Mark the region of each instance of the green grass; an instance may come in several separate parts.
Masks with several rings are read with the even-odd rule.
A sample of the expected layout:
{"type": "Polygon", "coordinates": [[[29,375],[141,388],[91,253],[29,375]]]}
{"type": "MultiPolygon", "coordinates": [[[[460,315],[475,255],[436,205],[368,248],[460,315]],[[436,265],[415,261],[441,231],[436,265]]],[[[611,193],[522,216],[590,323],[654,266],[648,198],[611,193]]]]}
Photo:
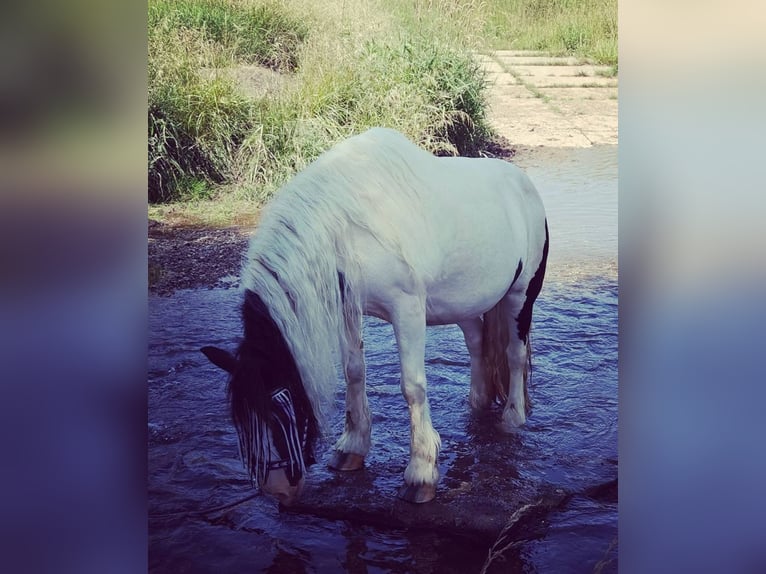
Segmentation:
{"type": "Polygon", "coordinates": [[[463,44],[432,35],[422,23],[412,30],[394,14],[386,12],[373,0],[363,0],[348,8],[342,0],[315,3],[220,0],[150,0],[149,37],[149,198],[151,202],[224,198],[264,202],[284,181],[338,141],[377,125],[396,128],[437,154],[477,154],[490,135],[485,119],[484,76],[463,44]],[[255,61],[270,66],[272,52],[261,50],[262,42],[240,40],[257,32],[268,42],[286,46],[273,38],[298,38],[280,58],[283,64],[271,66],[293,77],[282,90],[250,98],[244,96],[227,70],[255,61]],[[292,26],[298,30],[292,35],[286,31],[292,26]]]}
{"type": "Polygon", "coordinates": [[[197,178],[212,183],[223,183],[229,175],[229,166],[238,142],[243,139],[252,125],[250,104],[238,94],[231,83],[219,78],[208,80],[202,78],[196,61],[186,51],[189,40],[185,33],[170,31],[162,37],[150,37],[149,44],[150,55],[149,72],[149,176],[148,189],[150,201],[170,200],[191,181],[197,178]]]}
{"type": "Polygon", "coordinates": [[[217,197],[209,198],[191,198],[187,197],[182,201],[148,204],[148,215],[150,219],[161,221],[172,226],[204,228],[223,228],[233,226],[252,227],[256,224],[260,214],[259,206],[254,204],[252,200],[238,198],[234,192],[228,192],[224,189],[217,189],[217,197]]]}
{"type": "MultiPolygon", "coordinates": [[[[149,89],[148,93],[149,153],[148,199],[153,202],[197,196],[200,185],[220,184],[232,180],[232,168],[241,143],[254,127],[253,103],[242,95],[231,80],[223,74],[202,74],[203,69],[217,68],[238,61],[252,61],[257,55],[251,50],[258,44],[251,39],[246,49],[234,40],[239,21],[233,21],[221,7],[226,3],[221,0],[181,1],[153,0],[149,5],[148,56],[149,89]]],[[[246,11],[244,19],[254,26],[269,22],[276,22],[279,30],[289,19],[278,14],[270,19],[262,17],[264,11],[246,11]],[[258,16],[262,20],[246,20],[258,16]]],[[[272,51],[257,56],[265,63],[274,61],[272,51]]],[[[269,38],[271,33],[267,30],[261,34],[269,38]]]]}
{"type": "Polygon", "coordinates": [[[298,66],[297,51],[308,34],[308,26],[300,19],[269,3],[257,4],[238,2],[230,0],[150,0],[148,23],[150,31],[162,25],[175,29],[199,30],[207,38],[219,44],[226,53],[243,62],[258,63],[277,70],[293,70],[298,66]]]}
{"type": "Polygon", "coordinates": [[[586,58],[596,62],[611,65],[617,65],[617,0],[486,0],[485,5],[487,13],[485,31],[491,47],[498,49],[539,50],[558,55],[572,55],[586,58]]]}

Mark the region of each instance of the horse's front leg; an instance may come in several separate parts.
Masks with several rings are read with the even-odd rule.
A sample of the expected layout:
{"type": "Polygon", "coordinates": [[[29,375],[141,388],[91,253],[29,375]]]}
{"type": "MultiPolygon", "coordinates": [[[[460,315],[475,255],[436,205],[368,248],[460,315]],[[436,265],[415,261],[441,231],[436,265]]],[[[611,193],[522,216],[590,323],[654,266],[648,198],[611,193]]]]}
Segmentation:
{"type": "Polygon", "coordinates": [[[424,357],[425,349],[425,302],[414,297],[398,307],[393,324],[400,356],[401,370],[401,388],[409,408],[411,431],[410,435],[411,457],[404,476],[405,485],[399,490],[399,497],[410,502],[418,503],[427,502],[434,498],[439,475],[436,463],[440,445],[440,437],[432,426],[429,406],[426,393],[426,383],[424,357]]]}
{"type": "Polygon", "coordinates": [[[364,353],[360,325],[358,336],[350,338],[349,348],[344,351],[344,372],[347,383],[345,422],[344,432],[336,443],[334,452],[329,463],[330,467],[337,470],[346,471],[357,470],[363,468],[365,457],[369,451],[371,444],[371,420],[366,393],[364,353]]]}

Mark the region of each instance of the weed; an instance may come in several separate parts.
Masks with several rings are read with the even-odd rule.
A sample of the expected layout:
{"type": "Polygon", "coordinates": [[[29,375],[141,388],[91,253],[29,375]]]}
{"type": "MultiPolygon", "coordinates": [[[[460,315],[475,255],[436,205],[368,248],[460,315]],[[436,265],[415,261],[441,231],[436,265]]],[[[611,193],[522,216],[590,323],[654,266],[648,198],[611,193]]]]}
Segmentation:
{"type": "Polygon", "coordinates": [[[166,201],[177,197],[180,182],[186,177],[206,180],[212,183],[221,183],[227,179],[232,154],[251,126],[251,104],[238,94],[232,83],[222,76],[204,79],[198,71],[216,49],[199,32],[162,26],[151,31],[149,37],[149,97],[148,120],[149,174],[148,189],[150,201],[166,201]]]}
{"type": "Polygon", "coordinates": [[[164,23],[175,29],[185,28],[202,32],[206,38],[219,44],[223,49],[237,60],[252,63],[258,63],[277,70],[294,70],[298,65],[298,50],[308,33],[307,23],[270,4],[254,4],[240,3],[229,0],[149,0],[149,29],[164,23]]]}

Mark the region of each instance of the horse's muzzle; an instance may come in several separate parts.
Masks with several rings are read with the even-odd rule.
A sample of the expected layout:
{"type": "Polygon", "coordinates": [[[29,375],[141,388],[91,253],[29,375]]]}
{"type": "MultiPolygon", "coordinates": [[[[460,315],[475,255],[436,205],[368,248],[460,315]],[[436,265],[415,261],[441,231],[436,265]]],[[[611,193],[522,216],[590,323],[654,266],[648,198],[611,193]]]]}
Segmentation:
{"type": "Polygon", "coordinates": [[[289,506],[298,500],[303,490],[305,480],[302,476],[298,481],[296,485],[291,485],[284,470],[285,469],[274,469],[269,472],[262,487],[263,492],[274,497],[284,506],[289,506]]]}

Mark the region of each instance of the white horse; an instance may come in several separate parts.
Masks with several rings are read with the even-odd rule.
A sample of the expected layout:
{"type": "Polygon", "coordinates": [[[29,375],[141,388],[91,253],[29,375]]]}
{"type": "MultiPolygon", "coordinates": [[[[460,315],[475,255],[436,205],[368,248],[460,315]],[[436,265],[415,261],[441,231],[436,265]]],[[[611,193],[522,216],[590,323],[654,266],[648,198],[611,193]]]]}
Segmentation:
{"type": "Polygon", "coordinates": [[[243,460],[252,480],[286,505],[294,501],[302,489],[307,467],[314,462],[314,442],[323,434],[336,387],[338,359],[347,381],[345,427],[328,465],[340,471],[361,469],[371,445],[371,420],[365,388],[365,365],[362,337],[362,315],[371,315],[392,323],[400,356],[402,392],[410,409],[411,453],[399,497],[412,502],[427,502],[435,496],[440,436],[433,428],[427,396],[424,357],[426,325],[456,324],[462,329],[471,359],[470,406],[481,412],[495,400],[503,402],[502,424],[507,431],[524,424],[528,412],[527,373],[532,306],[542,286],[548,250],[548,230],[543,204],[532,182],[516,167],[499,159],[435,158],[394,130],[375,128],[338,144],[286,184],[269,205],[251,241],[242,270],[244,337],[235,355],[212,346],[201,349],[211,361],[229,373],[229,396],[243,460]]]}

